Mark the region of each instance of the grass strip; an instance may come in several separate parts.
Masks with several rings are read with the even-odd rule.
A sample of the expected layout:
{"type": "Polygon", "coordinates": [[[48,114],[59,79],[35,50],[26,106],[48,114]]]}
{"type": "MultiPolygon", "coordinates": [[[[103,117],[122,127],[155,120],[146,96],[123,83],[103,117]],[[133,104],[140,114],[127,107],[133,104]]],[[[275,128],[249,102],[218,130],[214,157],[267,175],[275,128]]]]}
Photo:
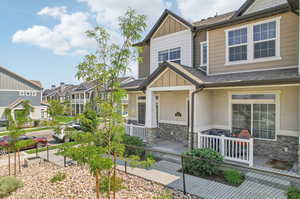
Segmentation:
{"type": "MultiPolygon", "coordinates": [[[[65,143],[54,145],[48,146],[49,151],[50,150],[53,150],[63,146],[66,145],[72,146],[78,144],[75,142],[67,142],[69,143],[65,143]]],[[[36,151],[35,147],[34,149],[27,150],[24,152],[28,154],[32,154],[36,153],[36,151]]],[[[47,147],[41,147],[43,148],[38,148],[37,152],[38,151],[39,152],[47,151],[47,147]]]]}
{"type": "MultiPolygon", "coordinates": [[[[53,127],[42,127],[40,128],[26,129],[23,130],[24,133],[33,132],[44,130],[47,130],[55,128],[53,127]]],[[[6,136],[10,134],[10,132],[3,132],[5,133],[0,133],[0,136],[6,136]]]]}

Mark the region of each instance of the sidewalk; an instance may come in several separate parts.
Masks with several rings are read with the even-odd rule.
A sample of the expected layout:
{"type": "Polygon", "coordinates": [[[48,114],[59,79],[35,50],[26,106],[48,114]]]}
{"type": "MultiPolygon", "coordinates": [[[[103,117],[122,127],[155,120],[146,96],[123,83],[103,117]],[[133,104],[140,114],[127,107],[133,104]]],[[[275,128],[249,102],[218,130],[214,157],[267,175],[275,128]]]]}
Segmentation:
{"type": "MultiPolygon", "coordinates": [[[[209,199],[254,199],[252,198],[259,199],[286,199],[286,196],[284,194],[284,189],[278,188],[264,184],[246,177],[246,180],[238,187],[234,187],[216,182],[193,176],[185,174],[186,185],[186,189],[187,193],[198,196],[202,198],[209,199]]],[[[178,164],[162,160],[156,163],[149,169],[139,168],[133,168],[127,165],[127,173],[164,185],[168,187],[183,191],[183,179],[182,174],[177,171],[182,167],[178,164]]],[[[57,150],[49,151],[49,161],[55,164],[60,166],[64,166],[63,157],[55,154],[57,150]]],[[[117,170],[125,171],[124,161],[118,161],[117,170]]],[[[40,152],[39,155],[42,158],[47,159],[47,151],[43,152],[40,152]]],[[[258,175],[251,172],[247,172],[245,176],[258,175]]],[[[67,161],[67,164],[72,163],[72,161],[67,161]]]]}

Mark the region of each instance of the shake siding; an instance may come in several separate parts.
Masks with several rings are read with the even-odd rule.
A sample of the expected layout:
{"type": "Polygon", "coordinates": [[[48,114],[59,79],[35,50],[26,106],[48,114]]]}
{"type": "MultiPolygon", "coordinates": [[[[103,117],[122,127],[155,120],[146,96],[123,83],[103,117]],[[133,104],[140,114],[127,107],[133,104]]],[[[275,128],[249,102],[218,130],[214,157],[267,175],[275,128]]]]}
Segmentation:
{"type": "Polygon", "coordinates": [[[245,23],[233,26],[229,26],[225,28],[218,29],[209,31],[209,70],[210,74],[216,73],[231,72],[243,71],[248,70],[267,69],[285,67],[294,66],[298,65],[298,49],[299,51],[298,43],[299,39],[298,36],[299,32],[298,31],[299,23],[298,16],[290,12],[283,14],[274,16],[260,19],[245,23]],[[243,64],[237,65],[225,66],[226,54],[225,56],[226,44],[226,35],[225,30],[237,27],[262,21],[273,18],[279,17],[281,15],[280,26],[280,55],[282,59],[277,61],[270,61],[257,63],[243,64]]]}
{"type": "Polygon", "coordinates": [[[194,66],[198,67],[199,65],[200,67],[201,61],[201,47],[200,42],[206,41],[206,31],[201,31],[200,33],[199,31],[194,39],[194,66]]]}

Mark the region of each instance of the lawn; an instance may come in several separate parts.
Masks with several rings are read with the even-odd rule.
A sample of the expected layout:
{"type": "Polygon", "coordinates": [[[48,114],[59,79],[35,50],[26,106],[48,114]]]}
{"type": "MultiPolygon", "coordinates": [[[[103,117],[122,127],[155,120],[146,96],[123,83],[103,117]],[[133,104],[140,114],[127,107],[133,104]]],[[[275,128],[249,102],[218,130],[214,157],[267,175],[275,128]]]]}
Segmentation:
{"type": "MultiPolygon", "coordinates": [[[[28,129],[23,129],[23,131],[24,133],[33,132],[44,130],[54,129],[52,128],[54,127],[42,127],[38,128],[28,129]]],[[[6,132],[2,133],[0,131],[0,136],[6,136],[10,134],[10,132],[6,132]]]]}
{"type": "Polygon", "coordinates": [[[56,122],[57,121],[62,124],[68,123],[74,121],[75,119],[75,117],[71,116],[57,116],[56,118],[56,122]]]}

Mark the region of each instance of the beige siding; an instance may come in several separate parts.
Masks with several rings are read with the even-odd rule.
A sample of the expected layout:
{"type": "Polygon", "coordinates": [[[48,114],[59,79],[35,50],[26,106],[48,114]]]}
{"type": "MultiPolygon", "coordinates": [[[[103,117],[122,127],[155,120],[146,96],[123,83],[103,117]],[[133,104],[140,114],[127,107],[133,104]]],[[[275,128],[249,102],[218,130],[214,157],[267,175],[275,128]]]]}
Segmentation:
{"type": "Polygon", "coordinates": [[[249,14],[260,11],[266,9],[278,6],[283,4],[288,3],[287,0],[256,0],[245,12],[243,15],[249,14]]]}
{"type": "Polygon", "coordinates": [[[200,66],[201,62],[201,47],[200,43],[204,41],[206,41],[206,31],[201,31],[200,33],[199,31],[194,39],[194,65],[196,66],[200,66]]]}
{"type": "Polygon", "coordinates": [[[187,118],[187,104],[188,92],[186,91],[176,91],[174,92],[157,92],[156,94],[160,95],[159,96],[159,120],[162,122],[180,122],[186,124],[187,118]],[[181,113],[182,117],[177,117],[174,115],[178,112],[181,113]]]}
{"type": "MultiPolygon", "coordinates": [[[[299,94],[299,87],[293,86],[289,87],[279,87],[244,89],[239,89],[217,90],[210,90],[211,94],[211,98],[206,98],[206,102],[209,106],[209,102],[211,99],[211,118],[210,127],[218,127],[229,128],[229,104],[228,106],[229,101],[228,92],[251,91],[273,91],[271,90],[281,91],[280,98],[280,132],[277,134],[292,135],[298,135],[299,129],[299,94]]],[[[197,121],[206,116],[208,110],[203,106],[206,109],[202,109],[198,106],[196,111],[197,117],[197,121]]],[[[209,124],[208,120],[205,124],[209,124]]],[[[194,123],[197,124],[198,121],[194,123]]]]}
{"type": "Polygon", "coordinates": [[[152,87],[163,87],[180,86],[191,85],[191,83],[190,83],[179,75],[173,71],[169,69],[166,70],[168,71],[164,71],[160,77],[158,79],[154,80],[151,86],[152,87]]]}
{"type": "Polygon", "coordinates": [[[138,75],[139,78],[143,78],[149,76],[150,74],[150,45],[146,45],[142,47],[142,51],[139,53],[139,57],[141,57],[141,62],[139,62],[138,75]]]}
{"type": "Polygon", "coordinates": [[[298,65],[298,48],[299,50],[298,41],[298,29],[299,23],[298,16],[290,12],[283,14],[274,16],[253,21],[233,26],[218,29],[209,31],[209,73],[218,73],[239,71],[248,70],[265,69],[285,67],[290,66],[294,66],[298,65]],[[225,30],[236,27],[261,21],[272,18],[278,17],[278,16],[282,17],[280,21],[280,54],[283,59],[276,61],[271,61],[256,63],[225,66],[225,51],[226,45],[225,30]]]}
{"type": "Polygon", "coordinates": [[[170,16],[167,16],[163,23],[160,26],[152,37],[153,38],[161,37],[162,36],[177,32],[188,29],[188,28],[174,18],[170,16]]]}

